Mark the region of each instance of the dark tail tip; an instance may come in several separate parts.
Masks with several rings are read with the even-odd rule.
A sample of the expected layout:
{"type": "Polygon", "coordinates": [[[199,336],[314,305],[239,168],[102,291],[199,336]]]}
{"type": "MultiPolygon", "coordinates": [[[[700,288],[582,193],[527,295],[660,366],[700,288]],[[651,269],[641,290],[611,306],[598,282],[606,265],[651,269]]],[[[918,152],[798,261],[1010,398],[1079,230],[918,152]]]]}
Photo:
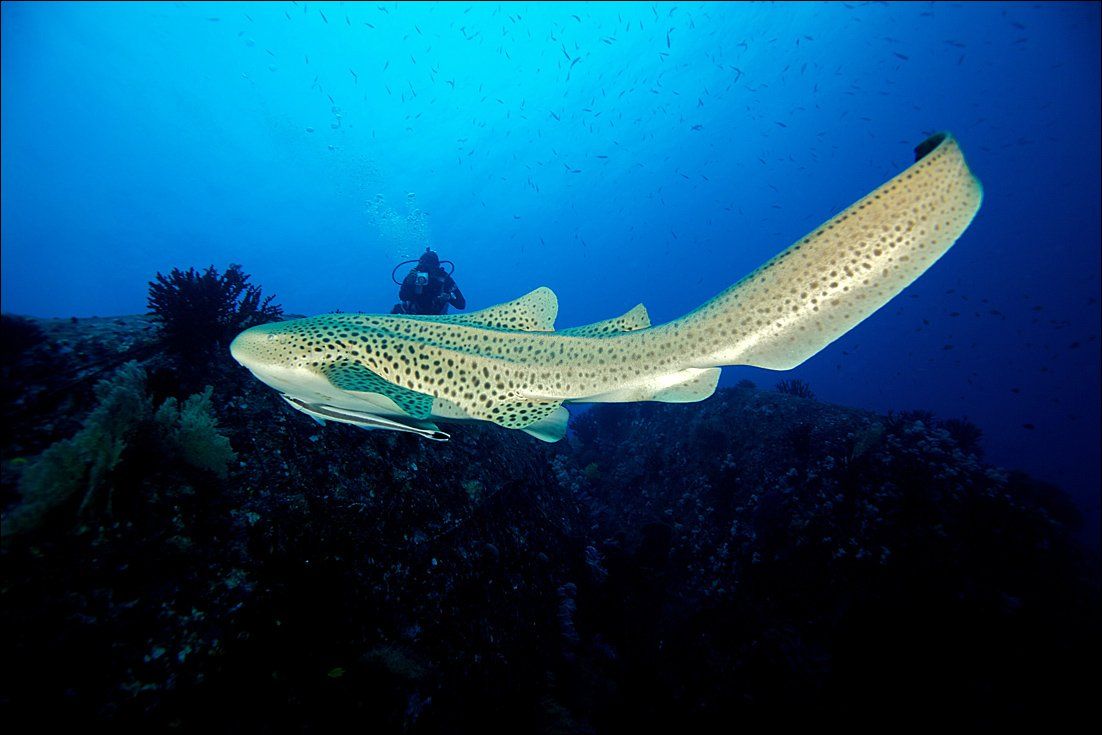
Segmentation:
{"type": "Polygon", "coordinates": [[[931,152],[939,146],[949,136],[944,132],[940,132],[931,136],[919,144],[914,150],[916,162],[927,156],[931,152]]]}

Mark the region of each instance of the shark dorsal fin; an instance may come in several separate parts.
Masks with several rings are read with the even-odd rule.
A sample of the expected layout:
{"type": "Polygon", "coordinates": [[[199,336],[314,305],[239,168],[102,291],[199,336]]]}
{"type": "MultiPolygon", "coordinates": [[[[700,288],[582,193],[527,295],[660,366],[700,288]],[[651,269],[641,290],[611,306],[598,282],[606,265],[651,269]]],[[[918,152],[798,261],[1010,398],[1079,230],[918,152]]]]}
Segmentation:
{"type": "Polygon", "coordinates": [[[485,327],[537,332],[553,332],[558,308],[557,295],[548,287],[540,287],[515,300],[466,314],[455,314],[438,317],[434,317],[432,321],[444,321],[485,327]]]}
{"type": "Polygon", "coordinates": [[[619,334],[646,328],[651,326],[648,312],[643,304],[640,304],[621,316],[611,319],[582,326],[561,330],[559,334],[583,337],[595,337],[619,334]]]}

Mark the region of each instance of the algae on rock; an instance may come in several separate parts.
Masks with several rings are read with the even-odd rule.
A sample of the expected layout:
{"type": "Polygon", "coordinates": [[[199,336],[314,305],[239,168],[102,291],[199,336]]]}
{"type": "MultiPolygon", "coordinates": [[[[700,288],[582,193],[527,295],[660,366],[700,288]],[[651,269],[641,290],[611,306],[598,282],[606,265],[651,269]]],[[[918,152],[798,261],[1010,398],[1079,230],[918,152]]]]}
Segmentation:
{"type": "Polygon", "coordinates": [[[227,438],[219,434],[210,401],[212,389],[208,386],[203,393],[192,395],[179,409],[175,398],[167,398],[154,415],[151,397],[146,392],[146,372],[137,362],[132,361],[123,365],[110,377],[99,382],[94,389],[98,403],[84,421],[82,428],[71,438],[60,440],[49,447],[22,472],[19,484],[22,500],[0,521],[0,531],[5,539],[38,528],[49,513],[61,507],[83,492],[76,514],[84,516],[103,491],[106,515],[112,513],[112,494],[111,475],[122,460],[129,442],[143,425],[155,420],[160,428],[161,445],[166,454],[175,454],[191,465],[224,477],[229,463],[235,456],[227,438]]]}

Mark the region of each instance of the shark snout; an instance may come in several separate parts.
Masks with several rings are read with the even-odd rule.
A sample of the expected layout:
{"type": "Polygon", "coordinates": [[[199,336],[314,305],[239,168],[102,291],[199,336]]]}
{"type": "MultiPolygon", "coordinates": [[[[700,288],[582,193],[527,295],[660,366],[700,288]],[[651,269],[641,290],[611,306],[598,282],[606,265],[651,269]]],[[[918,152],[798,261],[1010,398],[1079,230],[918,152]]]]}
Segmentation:
{"type": "Polygon", "coordinates": [[[268,341],[268,335],[261,332],[261,327],[253,327],[242,332],[232,341],[229,348],[232,357],[245,367],[253,367],[260,358],[263,348],[268,341]]]}

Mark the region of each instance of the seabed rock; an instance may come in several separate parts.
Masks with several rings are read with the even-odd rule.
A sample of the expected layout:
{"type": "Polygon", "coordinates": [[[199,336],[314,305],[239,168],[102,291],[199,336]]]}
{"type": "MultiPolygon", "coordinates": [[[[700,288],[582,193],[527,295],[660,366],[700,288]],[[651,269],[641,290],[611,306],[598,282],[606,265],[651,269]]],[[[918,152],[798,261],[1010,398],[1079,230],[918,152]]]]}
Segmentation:
{"type": "MultiPolygon", "coordinates": [[[[6,723],[260,732],[330,730],[350,722],[381,732],[617,732],[846,723],[858,727],[942,722],[987,727],[1071,721],[1097,682],[1077,676],[1076,660],[1096,661],[1098,598],[1093,566],[1072,541],[1075,513],[1057,489],[984,464],[964,430],[926,415],[880,416],[742,384],[699,404],[599,406],[575,418],[569,440],[552,446],[492,425],[457,425],[448,444],[337,425],[320,428],[228,360],[208,369],[210,420],[199,421],[212,448],[224,437],[215,461],[197,462],[153,431],[132,433],[102,480],[113,503],[62,502],[32,530],[4,540],[2,714],[6,723]]],[[[1,367],[6,401],[0,486],[5,518],[21,506],[20,478],[47,448],[76,434],[98,403],[93,386],[133,359],[145,370],[149,405],[180,407],[200,387],[178,385],[173,357],[156,349],[156,327],[147,316],[113,319],[40,320],[1,367]]]]}

